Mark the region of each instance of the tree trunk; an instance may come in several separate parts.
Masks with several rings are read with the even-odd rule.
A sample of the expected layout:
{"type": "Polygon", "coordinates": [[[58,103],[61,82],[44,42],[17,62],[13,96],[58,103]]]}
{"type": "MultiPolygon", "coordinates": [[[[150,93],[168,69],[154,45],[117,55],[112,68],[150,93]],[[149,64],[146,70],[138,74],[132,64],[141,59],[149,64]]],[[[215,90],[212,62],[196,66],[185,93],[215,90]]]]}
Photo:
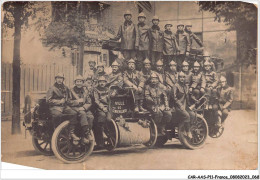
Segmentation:
{"type": "Polygon", "coordinates": [[[12,101],[12,134],[19,134],[21,133],[20,120],[20,70],[21,72],[20,65],[20,51],[21,31],[21,24],[22,26],[21,17],[22,7],[21,5],[17,3],[17,4],[14,8],[14,41],[13,60],[13,82],[12,101]]]}

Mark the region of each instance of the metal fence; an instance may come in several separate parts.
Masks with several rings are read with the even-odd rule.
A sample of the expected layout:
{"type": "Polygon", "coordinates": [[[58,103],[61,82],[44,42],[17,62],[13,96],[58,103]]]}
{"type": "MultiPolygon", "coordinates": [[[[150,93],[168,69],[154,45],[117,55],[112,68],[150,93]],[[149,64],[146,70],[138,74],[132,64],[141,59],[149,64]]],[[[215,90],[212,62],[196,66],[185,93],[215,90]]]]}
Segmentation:
{"type": "MultiPolygon", "coordinates": [[[[55,78],[55,74],[59,72],[63,72],[65,76],[65,84],[70,87],[73,85],[73,80],[77,74],[76,67],[71,65],[55,64],[42,65],[22,64],[21,67],[21,75],[20,84],[21,82],[20,92],[21,98],[20,96],[21,108],[22,108],[24,104],[24,97],[31,92],[40,92],[47,91],[50,86],[54,83],[55,78]]],[[[2,119],[10,119],[12,112],[12,92],[13,90],[12,85],[13,81],[12,74],[13,76],[12,67],[12,63],[2,63],[1,68],[1,101],[2,99],[1,105],[1,109],[2,119]]]]}

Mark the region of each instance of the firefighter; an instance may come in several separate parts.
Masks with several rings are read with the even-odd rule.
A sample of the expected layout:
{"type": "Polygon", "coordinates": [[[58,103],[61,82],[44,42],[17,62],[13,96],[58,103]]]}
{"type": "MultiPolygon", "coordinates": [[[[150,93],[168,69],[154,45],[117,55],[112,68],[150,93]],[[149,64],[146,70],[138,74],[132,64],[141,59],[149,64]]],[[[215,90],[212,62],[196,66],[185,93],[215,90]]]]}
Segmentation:
{"type": "Polygon", "coordinates": [[[206,51],[203,53],[203,63],[206,61],[208,61],[211,65],[213,71],[216,71],[216,68],[214,63],[211,58],[210,54],[206,51]]]}
{"type": "Polygon", "coordinates": [[[163,66],[163,62],[162,60],[158,60],[156,63],[156,68],[155,72],[157,73],[159,80],[159,82],[162,86],[165,91],[167,89],[165,85],[166,78],[166,74],[163,66]]]}
{"type": "Polygon", "coordinates": [[[91,71],[85,71],[84,73],[84,77],[91,76],[93,79],[93,76],[96,72],[97,70],[96,65],[96,61],[92,60],[89,60],[88,65],[89,63],[89,70],[91,71]]]}
{"type": "Polygon", "coordinates": [[[103,135],[104,131],[104,127],[106,122],[111,120],[111,115],[109,111],[108,110],[108,100],[109,90],[106,86],[107,82],[107,78],[104,76],[100,76],[98,79],[98,84],[96,88],[94,90],[94,96],[95,102],[97,106],[97,122],[96,122],[94,127],[95,139],[97,144],[97,148],[101,148],[101,150],[104,146],[104,139],[103,135]]]}
{"type": "Polygon", "coordinates": [[[177,26],[177,28],[176,37],[179,48],[179,50],[177,54],[177,70],[180,71],[182,62],[184,61],[187,56],[189,56],[190,48],[190,40],[189,36],[184,30],[184,25],[183,23],[179,23],[177,26]]]}
{"type": "Polygon", "coordinates": [[[187,61],[183,61],[182,66],[182,71],[185,75],[185,83],[189,89],[191,82],[192,73],[189,69],[189,63],[187,61]]]}
{"type": "Polygon", "coordinates": [[[228,115],[231,110],[231,105],[233,101],[233,89],[227,85],[227,81],[225,77],[223,76],[221,76],[220,79],[220,86],[217,90],[218,99],[219,103],[219,109],[221,113],[217,113],[221,115],[221,118],[219,118],[217,124],[215,124],[219,127],[221,127],[225,121],[228,116],[228,115]]]}
{"type": "Polygon", "coordinates": [[[158,128],[158,132],[162,135],[165,135],[165,129],[166,123],[170,122],[171,120],[171,112],[169,106],[168,98],[165,90],[161,89],[159,85],[159,78],[157,73],[152,73],[151,76],[151,82],[150,84],[145,86],[145,100],[146,108],[151,112],[156,124],[158,128]]]}
{"type": "Polygon", "coordinates": [[[217,94],[216,88],[218,84],[218,80],[216,72],[215,73],[212,69],[212,66],[210,62],[206,61],[204,63],[204,73],[203,73],[205,77],[206,82],[206,86],[205,90],[206,92],[209,97],[209,106],[210,110],[212,108],[212,104],[215,103],[216,97],[216,92],[217,94]]]}
{"type": "Polygon", "coordinates": [[[194,112],[191,111],[188,106],[190,105],[189,102],[188,88],[185,83],[185,77],[186,75],[181,71],[178,75],[178,81],[174,87],[172,92],[171,94],[171,98],[173,101],[173,106],[171,106],[171,108],[175,108],[176,113],[178,116],[184,123],[185,130],[187,137],[192,138],[192,135],[190,131],[190,124],[191,120],[194,120],[195,116],[194,112]]]}
{"type": "Polygon", "coordinates": [[[97,66],[97,70],[95,74],[93,76],[93,85],[94,87],[97,86],[99,77],[104,76],[106,78],[108,78],[108,76],[104,70],[105,65],[103,64],[105,63],[99,63],[97,66]]]}
{"type": "Polygon", "coordinates": [[[151,61],[149,59],[145,59],[143,63],[143,67],[141,72],[140,70],[140,76],[143,78],[144,82],[145,85],[149,84],[150,76],[150,75],[155,71],[151,70],[151,61]]]}
{"type": "Polygon", "coordinates": [[[132,13],[128,10],[125,11],[124,16],[125,21],[124,22],[119,28],[117,36],[111,40],[117,40],[121,39],[121,50],[124,57],[125,61],[127,61],[132,58],[134,59],[136,55],[135,49],[136,50],[138,50],[139,40],[138,30],[136,26],[132,21],[131,19],[132,17],[132,13]]]}
{"type": "Polygon", "coordinates": [[[124,76],[124,82],[125,86],[134,88],[133,89],[133,91],[135,99],[135,106],[134,110],[135,112],[139,112],[146,111],[143,107],[143,98],[142,100],[143,95],[142,94],[144,86],[144,80],[140,74],[140,72],[138,71],[136,71],[135,62],[133,59],[130,59],[128,62],[128,69],[125,71],[124,76]]]}
{"type": "Polygon", "coordinates": [[[153,24],[151,28],[150,28],[148,32],[150,41],[150,48],[151,58],[153,69],[155,65],[155,64],[158,60],[162,58],[163,50],[163,42],[164,44],[163,33],[164,35],[163,31],[160,30],[159,24],[159,20],[158,16],[154,16],[152,19],[152,24],[153,24]]]}
{"type": "Polygon", "coordinates": [[[193,69],[191,77],[191,82],[189,91],[196,99],[197,100],[205,93],[206,81],[205,77],[202,71],[200,71],[200,65],[196,60],[193,65],[193,69]]]}
{"type": "Polygon", "coordinates": [[[171,31],[172,24],[170,23],[166,23],[165,26],[164,37],[163,54],[164,64],[166,68],[171,60],[176,58],[176,55],[179,50],[178,44],[176,39],[176,35],[171,31]]]}
{"type": "Polygon", "coordinates": [[[147,58],[149,58],[149,39],[148,34],[149,26],[145,24],[146,19],[146,15],[142,12],[138,15],[138,24],[137,24],[139,39],[139,44],[136,56],[137,60],[137,65],[136,63],[137,69],[137,70],[141,70],[142,64],[143,66],[143,61],[147,58]]]}
{"type": "Polygon", "coordinates": [[[93,97],[93,87],[94,89],[93,84],[92,76],[91,75],[87,75],[85,78],[84,86],[88,91],[91,97],[93,97]]]}
{"type": "Polygon", "coordinates": [[[178,80],[177,65],[175,61],[173,59],[169,64],[169,70],[170,71],[166,72],[166,78],[165,82],[168,90],[171,91],[172,88],[174,87],[178,80]]]}
{"type": "Polygon", "coordinates": [[[93,141],[93,138],[90,132],[92,132],[91,131],[93,124],[94,117],[90,110],[90,109],[92,105],[92,101],[88,91],[87,90],[83,85],[84,81],[83,77],[79,75],[79,76],[76,77],[74,81],[75,85],[71,90],[71,94],[70,107],[75,111],[78,113],[78,117],[80,121],[80,124],[82,128],[82,132],[81,137],[83,138],[83,142],[86,144],[87,144],[91,141],[93,141]]]}
{"type": "Polygon", "coordinates": [[[189,35],[190,41],[190,45],[192,48],[192,41],[195,40],[197,44],[201,47],[203,47],[203,44],[201,40],[193,33],[191,29],[192,29],[192,25],[189,21],[187,24],[186,22],[185,28],[185,32],[189,35]]]}
{"type": "Polygon", "coordinates": [[[64,85],[64,74],[62,73],[58,73],[55,77],[55,82],[53,86],[51,86],[47,92],[46,96],[46,100],[49,106],[50,112],[54,126],[54,128],[58,126],[60,122],[59,122],[61,117],[64,117],[70,121],[69,128],[69,133],[71,138],[76,141],[81,140],[76,135],[74,131],[75,131],[75,126],[77,123],[77,112],[76,112],[69,107],[70,95],[70,93],[68,87],[64,85]]]}

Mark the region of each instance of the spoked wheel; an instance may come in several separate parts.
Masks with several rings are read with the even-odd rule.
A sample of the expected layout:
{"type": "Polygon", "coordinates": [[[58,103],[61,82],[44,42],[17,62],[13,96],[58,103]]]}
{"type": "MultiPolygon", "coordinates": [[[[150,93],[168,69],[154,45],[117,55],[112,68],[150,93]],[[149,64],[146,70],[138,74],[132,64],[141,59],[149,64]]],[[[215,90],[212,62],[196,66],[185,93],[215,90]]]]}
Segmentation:
{"type": "Polygon", "coordinates": [[[49,156],[53,155],[52,147],[51,146],[51,142],[50,138],[49,140],[42,139],[44,140],[38,139],[36,137],[32,136],[32,143],[35,149],[35,150],[44,155],[49,156]]]}
{"type": "Polygon", "coordinates": [[[104,143],[105,149],[109,150],[107,151],[111,151],[113,150],[117,147],[119,136],[118,129],[117,125],[114,120],[110,120],[112,121],[108,121],[105,126],[104,131],[104,132],[106,136],[104,139],[104,143]]]}
{"type": "Polygon", "coordinates": [[[193,122],[192,122],[190,130],[192,135],[192,138],[187,137],[185,130],[184,124],[183,122],[179,124],[179,128],[178,135],[181,143],[186,147],[190,149],[197,149],[203,147],[205,144],[208,134],[208,126],[206,120],[201,115],[197,114],[197,117],[195,121],[193,122]]]}
{"type": "Polygon", "coordinates": [[[150,140],[146,143],[144,143],[144,145],[150,148],[151,148],[156,144],[157,140],[158,133],[157,131],[157,127],[153,119],[150,119],[150,128],[149,126],[150,130],[150,140]]]}
{"type": "Polygon", "coordinates": [[[224,127],[223,126],[219,127],[215,127],[215,126],[211,128],[208,129],[210,129],[209,132],[209,136],[212,138],[218,138],[222,135],[224,131],[224,127]]]}
{"type": "MultiPolygon", "coordinates": [[[[65,121],[62,123],[56,128],[52,137],[52,142],[51,140],[53,151],[54,153],[57,158],[66,163],[77,163],[85,161],[90,154],[92,153],[94,146],[94,139],[92,142],[91,140],[89,144],[84,144],[81,140],[75,145],[69,135],[69,130],[68,125],[69,127],[69,121],[65,121]]],[[[91,130],[91,134],[94,138],[94,135],[92,131],[91,130]]]]}

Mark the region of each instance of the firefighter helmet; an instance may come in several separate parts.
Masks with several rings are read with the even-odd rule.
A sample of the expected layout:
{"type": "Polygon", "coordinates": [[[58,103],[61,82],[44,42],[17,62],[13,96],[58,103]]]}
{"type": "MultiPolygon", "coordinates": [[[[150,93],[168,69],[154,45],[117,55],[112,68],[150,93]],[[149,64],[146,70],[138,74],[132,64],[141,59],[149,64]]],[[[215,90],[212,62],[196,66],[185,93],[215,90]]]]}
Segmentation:
{"type": "Polygon", "coordinates": [[[139,17],[143,17],[146,18],[146,15],[142,12],[138,15],[138,19],[139,17]]]}
{"type": "Polygon", "coordinates": [[[77,75],[74,81],[74,82],[78,80],[80,80],[84,81],[84,78],[80,75],[78,75],[78,77],[77,75]]]}
{"type": "Polygon", "coordinates": [[[104,77],[106,76],[100,76],[98,79],[98,81],[106,81],[108,80],[104,77]]]}
{"type": "Polygon", "coordinates": [[[158,60],[156,63],[156,66],[163,66],[163,61],[162,60],[158,60]]]}
{"type": "Polygon", "coordinates": [[[180,71],[182,72],[179,72],[178,77],[185,77],[186,76],[184,72],[180,71]]]}
{"type": "Polygon", "coordinates": [[[111,66],[120,66],[118,62],[115,60],[112,64],[111,66]]]}
{"type": "Polygon", "coordinates": [[[151,64],[151,61],[147,58],[146,58],[143,63],[146,64],[151,64]]]}
{"type": "Polygon", "coordinates": [[[55,78],[59,77],[65,79],[64,74],[62,73],[57,73],[55,76],[55,78]]]}
{"type": "Polygon", "coordinates": [[[91,61],[90,59],[88,63],[91,63],[92,62],[96,64],[96,61],[91,59],[91,61]]]}
{"type": "Polygon", "coordinates": [[[135,60],[133,59],[129,59],[131,60],[128,60],[127,64],[131,63],[135,63],[135,60]]]}
{"type": "Polygon", "coordinates": [[[153,73],[149,76],[152,78],[158,78],[158,75],[155,73],[153,73]]]}
{"type": "Polygon", "coordinates": [[[180,22],[177,24],[177,28],[179,26],[184,26],[184,23],[180,22]]]}
{"type": "Polygon", "coordinates": [[[183,61],[182,66],[189,66],[189,63],[187,61],[183,61]]]}
{"type": "Polygon", "coordinates": [[[196,60],[193,65],[195,67],[200,67],[200,65],[196,60]]]}
{"type": "Polygon", "coordinates": [[[153,16],[152,20],[159,20],[159,17],[155,15],[156,16],[153,16]]]}
{"type": "Polygon", "coordinates": [[[167,21],[164,27],[166,28],[167,25],[170,25],[172,27],[173,26],[172,23],[168,22],[167,21]]]}
{"type": "Polygon", "coordinates": [[[126,10],[124,14],[124,16],[127,15],[132,15],[131,11],[127,10],[126,10]]]}
{"type": "Polygon", "coordinates": [[[174,66],[172,65],[176,66],[177,65],[175,61],[173,59],[169,64],[170,66],[174,66]]]}

